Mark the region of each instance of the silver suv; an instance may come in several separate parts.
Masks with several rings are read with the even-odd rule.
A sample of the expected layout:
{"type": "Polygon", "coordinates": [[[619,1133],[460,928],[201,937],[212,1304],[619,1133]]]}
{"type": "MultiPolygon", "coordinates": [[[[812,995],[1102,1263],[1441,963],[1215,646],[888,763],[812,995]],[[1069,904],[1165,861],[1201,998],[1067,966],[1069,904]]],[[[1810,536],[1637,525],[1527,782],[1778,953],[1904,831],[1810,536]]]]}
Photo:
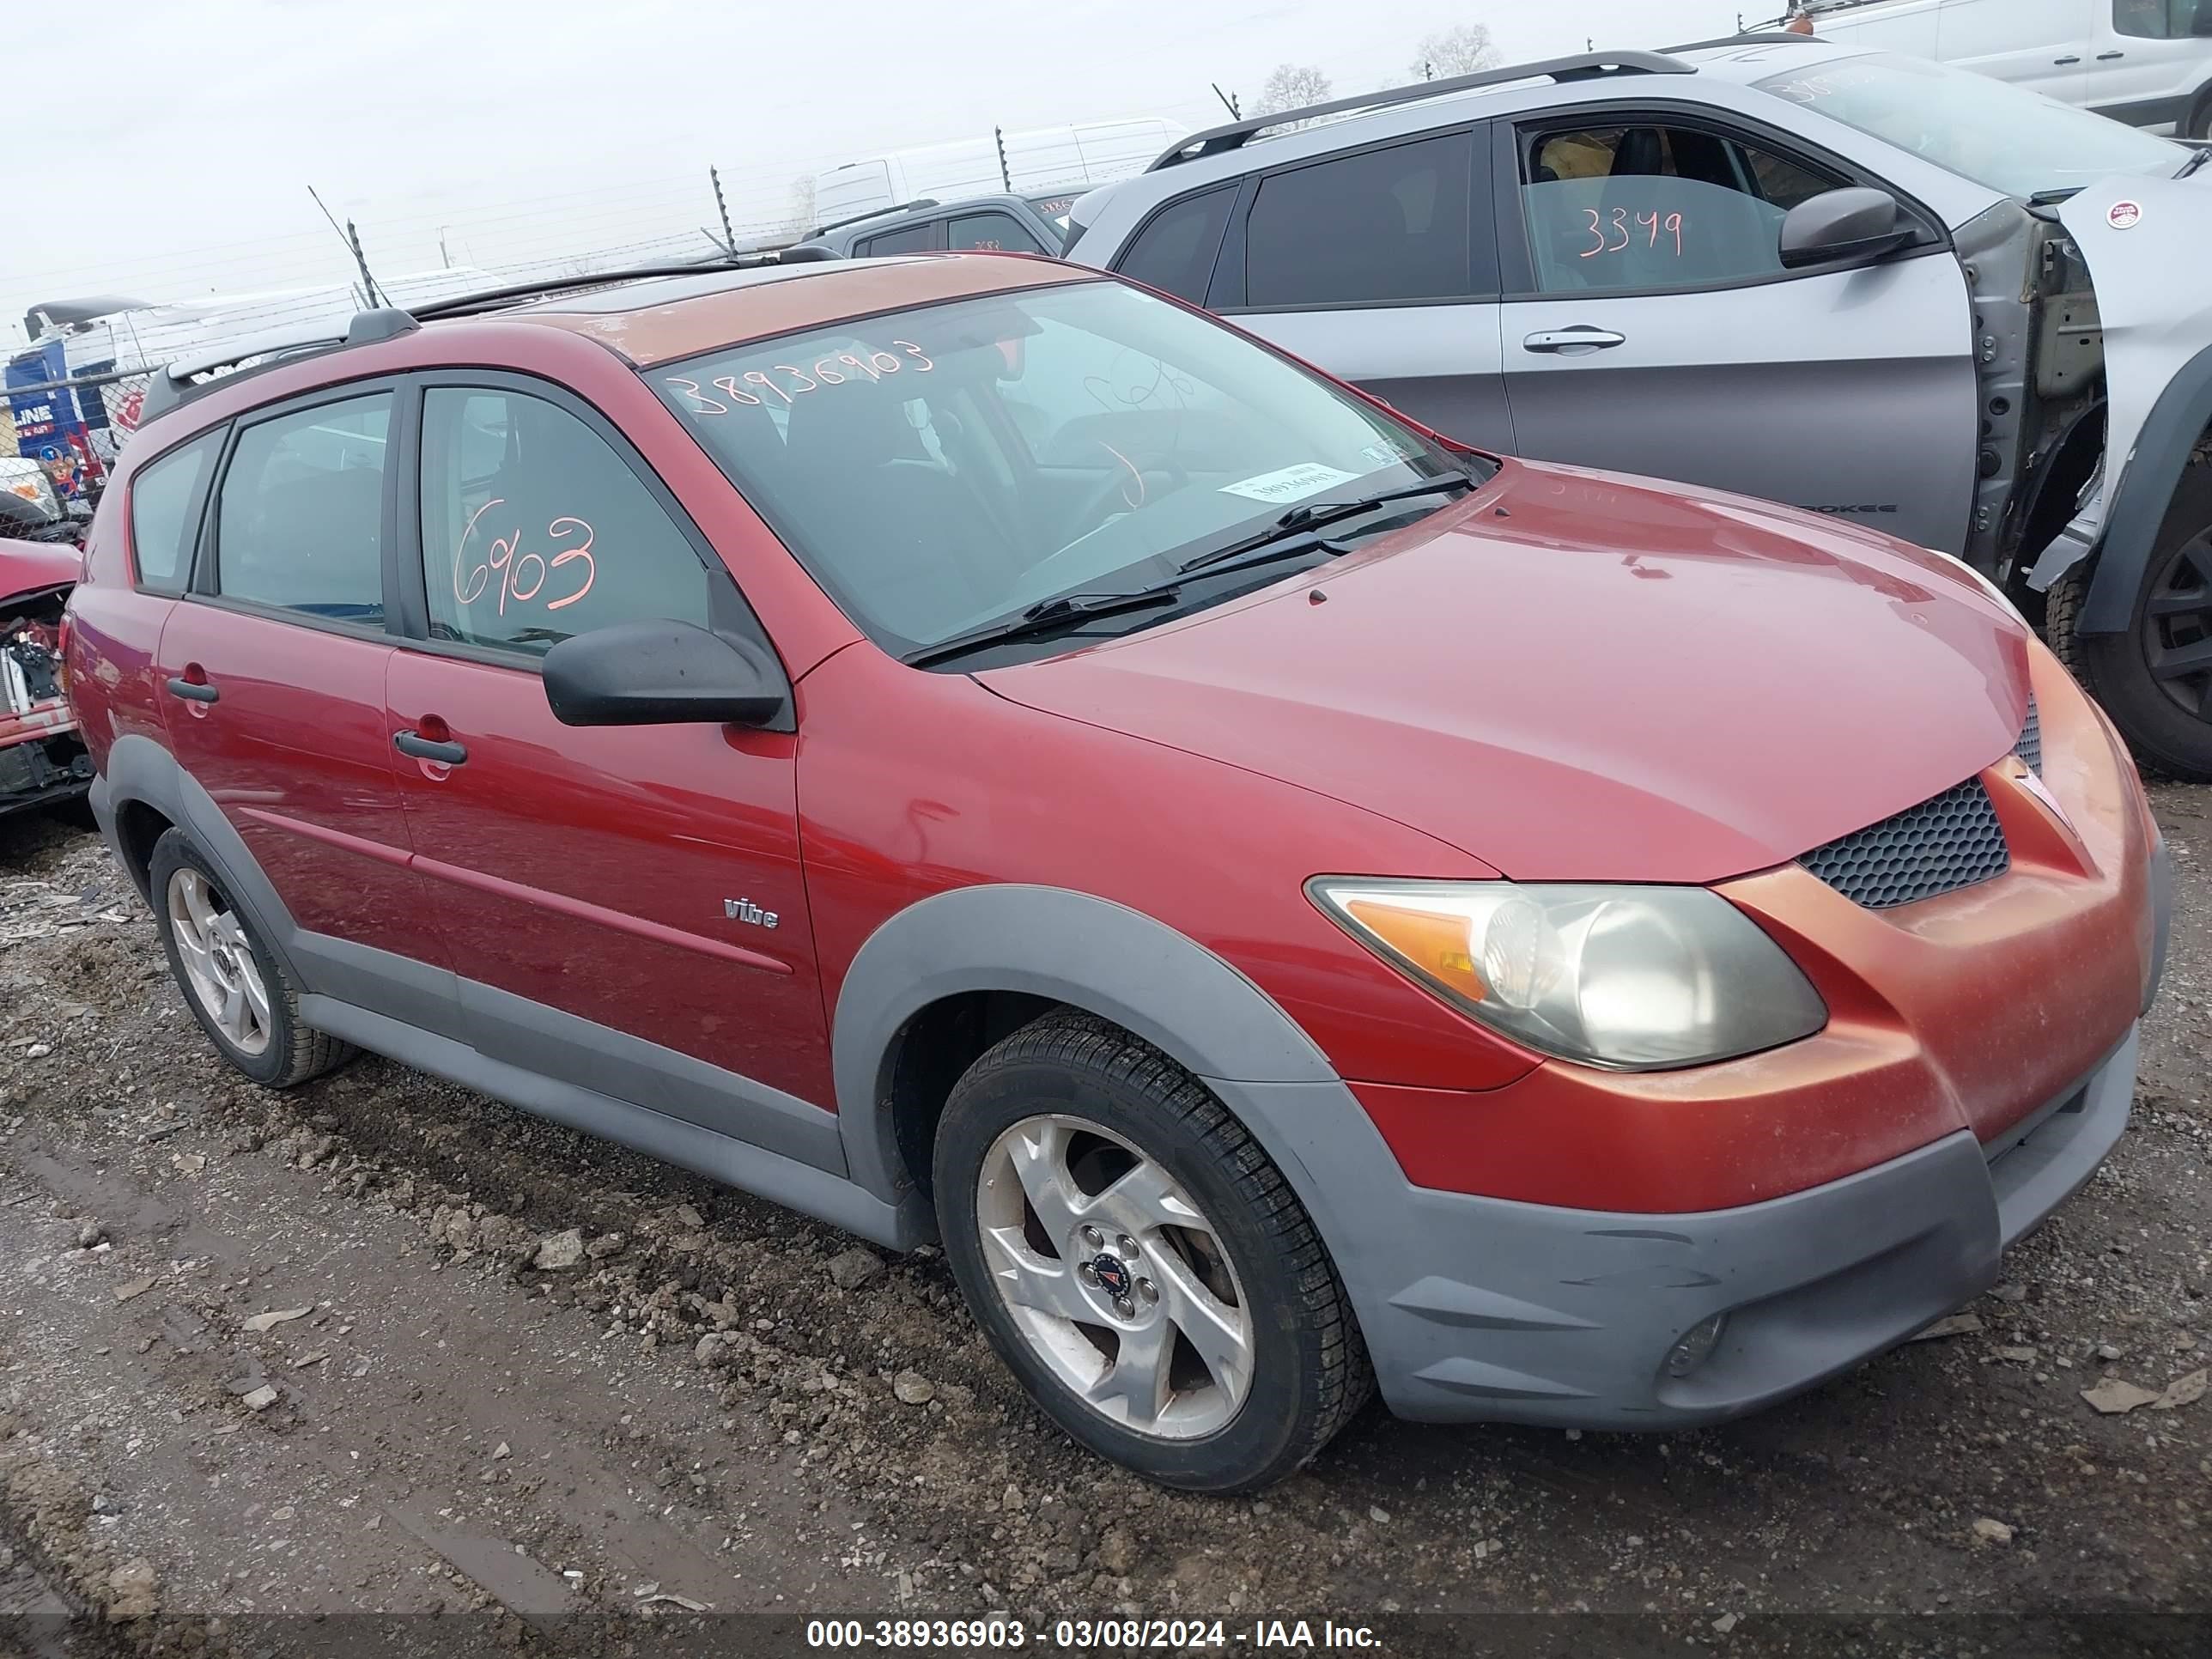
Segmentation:
{"type": "Polygon", "coordinates": [[[1455,438],[1492,449],[1742,491],[1873,527],[1966,559],[2039,624],[2147,762],[2187,778],[2212,781],[2212,295],[2197,276],[2212,239],[2212,170],[2198,151],[1963,70],[1778,33],[1649,52],[1591,53],[1298,109],[1194,134],[1140,174],[1079,199],[1067,258],[1129,276],[1225,315],[1455,438]]]}

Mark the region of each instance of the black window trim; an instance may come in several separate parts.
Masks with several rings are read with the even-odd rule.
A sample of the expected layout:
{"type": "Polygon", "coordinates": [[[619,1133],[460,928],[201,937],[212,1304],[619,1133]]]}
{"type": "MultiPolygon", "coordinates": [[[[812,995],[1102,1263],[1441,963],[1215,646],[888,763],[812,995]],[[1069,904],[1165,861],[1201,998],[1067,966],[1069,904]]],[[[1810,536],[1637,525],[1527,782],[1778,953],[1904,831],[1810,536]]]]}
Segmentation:
{"type": "Polygon", "coordinates": [[[1665,98],[1566,103],[1500,119],[1495,123],[1492,152],[1493,206],[1501,266],[1501,303],[1621,301],[1736,290],[1814,277],[1863,267],[1859,260],[1836,261],[1748,277],[1665,288],[1630,288],[1561,293],[1537,289],[1522,195],[1522,165],[1532,139],[1541,132],[1572,129],[1574,125],[1627,125],[1640,118],[1701,130],[1718,137],[1757,144],[1810,170],[1840,176],[1849,185],[1886,190],[1921,224],[1919,239],[1887,258],[1892,260],[1951,253],[1953,240],[1942,217],[1887,179],[1784,129],[1735,111],[1665,98]]]}
{"type": "MultiPolygon", "coordinates": [[[[409,376],[409,443],[399,457],[399,497],[414,509],[399,513],[389,575],[398,601],[386,613],[395,619],[395,642],[401,649],[537,675],[541,674],[544,653],[431,637],[422,533],[422,459],[426,395],[438,390],[480,391],[537,398],[575,417],[622,461],[688,543],[708,577],[708,623],[713,631],[741,636],[769,653],[790,684],[789,669],[720,555],[667,484],[614,422],[571,388],[537,375],[506,369],[444,368],[417,371],[409,376]]],[[[788,694],[783,714],[763,729],[795,730],[788,694]]]]}
{"type": "Polygon", "coordinates": [[[389,640],[395,618],[392,548],[397,514],[397,471],[391,447],[402,429],[404,375],[388,373],[358,380],[331,384],[238,414],[230,420],[206,495],[191,559],[192,579],[178,599],[356,640],[389,640]],[[219,501],[242,434],[258,425],[319,408],[386,393],[393,398],[392,414],[387,427],[380,532],[382,621],[374,623],[325,617],[219,592],[219,501]]]}
{"type": "MultiPolygon", "coordinates": [[[[1206,302],[1219,274],[1221,256],[1231,225],[1236,222],[1243,186],[1249,175],[1217,179],[1183,191],[1160,203],[1148,212],[1123,241],[1106,270],[1121,276],[1127,259],[1156,222],[1173,209],[1220,191],[1231,196],[1231,207],[1215,247],[1213,260],[1208,270],[1206,285],[1197,301],[1170,294],[1170,297],[1210,310],[1206,302]]],[[[1127,277],[1133,283],[1141,279],[1127,277]]]]}
{"type": "Polygon", "coordinates": [[[219,422],[175,441],[149,460],[134,459],[125,492],[123,521],[130,553],[125,563],[133,592],[152,597],[177,599],[191,592],[206,519],[217,483],[226,462],[229,440],[228,422],[219,422]],[[180,568],[173,586],[148,581],[143,579],[136,519],[137,491],[141,477],[194,445],[213,439],[213,459],[188,500],[181,528],[180,568]]]}
{"type": "Polygon", "coordinates": [[[1328,313],[1367,310],[1425,309],[1448,306],[1495,305],[1500,301],[1502,251],[1493,236],[1486,261],[1477,236],[1483,225],[1482,209],[1493,190],[1485,173],[1495,173],[1494,146],[1485,142],[1486,133],[1499,123],[1487,117],[1380,138],[1246,173],[1227,228],[1206,299],[1206,308],[1225,316],[1328,313]],[[1468,147],[1468,295],[1254,306],[1247,303],[1247,218],[1267,179],[1362,155],[1455,136],[1465,136],[1468,147]]]}

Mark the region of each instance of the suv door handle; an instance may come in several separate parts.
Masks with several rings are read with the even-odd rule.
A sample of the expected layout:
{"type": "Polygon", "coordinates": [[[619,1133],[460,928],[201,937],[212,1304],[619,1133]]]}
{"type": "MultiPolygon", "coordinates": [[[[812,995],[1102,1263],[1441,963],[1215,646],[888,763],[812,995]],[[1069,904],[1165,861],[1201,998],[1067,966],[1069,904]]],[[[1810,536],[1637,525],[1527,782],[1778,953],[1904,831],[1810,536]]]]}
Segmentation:
{"type": "Polygon", "coordinates": [[[220,693],[216,688],[203,680],[193,680],[182,676],[176,676],[167,678],[165,689],[178,697],[201,703],[212,704],[219,700],[220,693]]]}
{"type": "Polygon", "coordinates": [[[394,734],[393,744],[400,752],[418,758],[454,766],[465,763],[469,756],[466,747],[458,741],[440,741],[423,738],[414,729],[405,729],[394,734]]]}
{"type": "Polygon", "coordinates": [[[1589,325],[1576,325],[1559,330],[1536,331],[1524,337],[1523,348],[1530,352],[1579,354],[1601,349],[1607,349],[1626,343],[1623,334],[1589,325]]]}

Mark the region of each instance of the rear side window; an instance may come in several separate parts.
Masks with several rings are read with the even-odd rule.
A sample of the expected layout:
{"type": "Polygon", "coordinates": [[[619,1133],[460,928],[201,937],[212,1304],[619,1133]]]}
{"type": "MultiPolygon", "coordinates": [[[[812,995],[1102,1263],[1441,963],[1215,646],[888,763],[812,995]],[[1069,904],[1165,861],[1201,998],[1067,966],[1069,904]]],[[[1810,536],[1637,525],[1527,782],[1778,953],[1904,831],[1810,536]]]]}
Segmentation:
{"type": "Polygon", "coordinates": [[[1758,280],[1783,274],[1778,249],[1781,222],[1791,207],[1844,182],[1741,140],[1696,129],[1636,125],[1544,133],[1531,143],[1522,196],[1538,287],[1542,292],[1644,291],[1758,280]]]}
{"type": "Polygon", "coordinates": [[[1462,132],[1352,155],[1267,177],[1260,186],[1247,222],[1247,303],[1254,307],[1320,307],[1456,299],[1472,292],[1469,242],[1471,137],[1462,132]]]}
{"type": "Polygon", "coordinates": [[[331,620],[382,626],[382,520],[391,393],[381,393],[284,415],[242,430],[220,488],[216,549],[217,591],[223,595],[331,620]]]}
{"type": "Polygon", "coordinates": [[[130,517],[132,548],[140,586],[170,594],[181,592],[190,575],[191,544],[197,525],[191,510],[199,500],[201,486],[220,449],[222,434],[220,430],[190,442],[137,472],[131,485],[130,517]]]}
{"type": "Polygon", "coordinates": [[[1172,204],[1152,219],[1115,267],[1121,274],[1197,305],[1204,302],[1234,198],[1234,186],[1225,186],[1172,204]]]}
{"type": "Polygon", "coordinates": [[[958,251],[987,250],[1041,253],[1045,251],[1032,234],[1011,215],[994,211],[958,216],[949,222],[947,248],[958,251]]]}
{"type": "Polygon", "coordinates": [[[934,242],[935,222],[926,221],[921,223],[888,232],[859,242],[855,245],[855,257],[877,257],[931,251],[934,242]]]}
{"type": "Polygon", "coordinates": [[[544,399],[514,392],[460,388],[429,390],[423,406],[422,542],[431,637],[540,655],[562,639],[621,622],[664,618],[710,624],[708,572],[690,543],[621,456],[579,417],[544,399]]]}

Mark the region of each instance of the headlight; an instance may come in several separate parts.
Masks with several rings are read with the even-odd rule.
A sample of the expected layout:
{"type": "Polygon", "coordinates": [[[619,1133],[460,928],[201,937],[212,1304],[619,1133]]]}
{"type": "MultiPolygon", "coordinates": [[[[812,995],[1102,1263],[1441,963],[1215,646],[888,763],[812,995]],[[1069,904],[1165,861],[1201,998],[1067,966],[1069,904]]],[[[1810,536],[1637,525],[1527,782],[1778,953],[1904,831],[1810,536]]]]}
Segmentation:
{"type": "Polygon", "coordinates": [[[1709,1062],[1777,1046],[1817,1032],[1826,1022],[1826,1007],[1796,964],[1748,916],[1704,888],[1391,881],[1318,876],[1307,884],[1309,897],[1357,940],[1458,1009],[1506,1036],[1548,1054],[1620,1071],[1662,1069],[1709,1062]]]}

